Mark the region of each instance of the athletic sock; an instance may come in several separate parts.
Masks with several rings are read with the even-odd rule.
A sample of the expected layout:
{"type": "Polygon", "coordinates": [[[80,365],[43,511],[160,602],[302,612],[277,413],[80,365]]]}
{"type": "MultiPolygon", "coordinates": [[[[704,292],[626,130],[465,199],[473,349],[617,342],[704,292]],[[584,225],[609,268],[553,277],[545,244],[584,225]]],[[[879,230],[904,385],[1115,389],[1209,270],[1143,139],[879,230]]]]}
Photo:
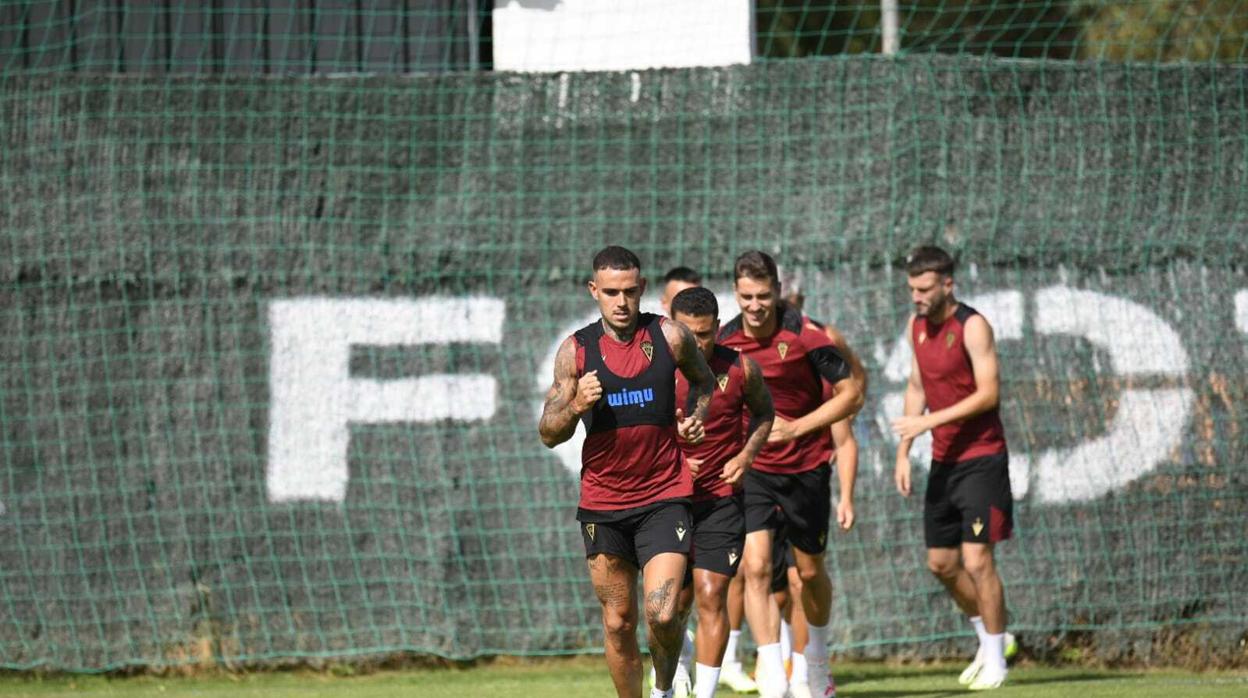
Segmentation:
{"type": "Polygon", "coordinates": [[[759,646],[757,650],[758,654],[758,666],[761,671],[756,672],[760,687],[760,694],[764,686],[760,685],[766,683],[766,693],[772,695],[782,695],[787,691],[788,683],[781,655],[779,642],[759,646]]]}
{"type": "Polygon", "coordinates": [[[740,664],[737,655],[738,641],[741,634],[741,630],[730,630],[729,635],[728,642],[726,646],[723,658],[723,664],[740,664]]]}
{"type": "Polygon", "coordinates": [[[1005,633],[997,634],[986,634],[984,638],[984,661],[986,666],[990,666],[998,668],[1002,670],[1006,669],[1006,661],[1004,655],[1005,633]]]}
{"type": "Polygon", "coordinates": [[[981,648],[983,647],[987,633],[981,616],[974,616],[968,618],[975,631],[981,648]]]}
{"type": "Polygon", "coordinates": [[[808,683],[808,667],[807,660],[803,652],[793,652],[791,662],[791,673],[790,684],[801,683],[808,683]]]}
{"type": "Polygon", "coordinates": [[[782,660],[786,662],[790,661],[792,653],[792,630],[789,623],[781,618],[780,627],[780,638],[781,654],[782,660]]]}
{"type": "Polygon", "coordinates": [[[720,667],[712,667],[697,662],[694,690],[695,692],[695,698],[713,698],[718,682],[720,671],[720,667]]]}
{"type": "Polygon", "coordinates": [[[828,664],[829,656],[827,646],[827,626],[818,626],[809,622],[809,638],[803,654],[809,670],[816,670],[826,674],[828,670],[828,664]]]}
{"type": "Polygon", "coordinates": [[[678,660],[678,667],[682,667],[688,675],[692,667],[694,650],[694,645],[691,637],[691,633],[687,632],[683,634],[682,648],[678,660]]]}

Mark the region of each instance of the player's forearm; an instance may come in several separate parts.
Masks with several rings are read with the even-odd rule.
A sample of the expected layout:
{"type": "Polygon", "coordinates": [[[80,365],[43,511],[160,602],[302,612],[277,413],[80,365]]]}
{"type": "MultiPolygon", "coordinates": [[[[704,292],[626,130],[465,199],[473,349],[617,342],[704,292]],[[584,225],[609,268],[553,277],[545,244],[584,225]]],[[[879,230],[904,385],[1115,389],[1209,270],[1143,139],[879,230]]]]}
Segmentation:
{"type": "Polygon", "coordinates": [[[539,434],[544,446],[552,448],[570,439],[575,432],[577,422],[581,415],[575,411],[570,403],[561,405],[549,406],[544,411],[539,423],[539,434]]]}
{"type": "MultiPolygon", "coordinates": [[[[922,389],[917,387],[912,383],[908,383],[904,393],[903,410],[903,416],[918,416],[922,414],[926,406],[925,401],[925,395],[922,389]]],[[[913,444],[913,438],[902,438],[899,443],[897,453],[899,457],[908,454],[913,444]]]]}
{"type": "Polygon", "coordinates": [[[855,443],[852,448],[838,448],[836,461],[841,500],[849,502],[853,501],[858,465],[858,451],[855,443]]]}
{"type": "Polygon", "coordinates": [[[696,417],[705,422],[708,415],[710,403],[715,385],[714,377],[708,370],[702,380],[695,382],[690,382],[689,394],[685,408],[686,414],[696,417]]]}
{"type": "Polygon", "coordinates": [[[933,412],[928,415],[932,428],[969,419],[992,410],[999,405],[998,391],[981,388],[952,406],[933,412]]]}
{"type": "Polygon", "coordinates": [[[766,443],[774,421],[774,411],[761,414],[752,414],[745,445],[739,455],[750,463],[752,463],[761,449],[766,443]]]}
{"type": "Polygon", "coordinates": [[[834,423],[852,416],[860,410],[864,402],[864,398],[856,383],[849,379],[837,383],[837,393],[832,399],[826,402],[817,409],[794,422],[795,431],[799,437],[814,432],[827,429],[834,423]]]}

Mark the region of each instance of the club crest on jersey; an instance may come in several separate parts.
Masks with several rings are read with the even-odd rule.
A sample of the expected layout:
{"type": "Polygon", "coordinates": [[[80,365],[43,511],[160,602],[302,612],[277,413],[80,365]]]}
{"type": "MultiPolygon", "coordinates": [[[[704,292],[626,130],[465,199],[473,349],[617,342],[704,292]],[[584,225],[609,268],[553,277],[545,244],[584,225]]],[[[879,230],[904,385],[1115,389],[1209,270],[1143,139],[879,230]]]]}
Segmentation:
{"type": "Polygon", "coordinates": [[[789,347],[790,346],[788,342],[779,342],[777,345],[777,350],[782,360],[786,357],[789,347]]]}
{"type": "Polygon", "coordinates": [[[592,541],[596,540],[595,539],[596,529],[596,525],[593,523],[589,523],[585,525],[586,532],[592,541]]]}
{"type": "Polygon", "coordinates": [[[721,392],[725,392],[729,381],[729,376],[725,373],[716,376],[716,380],[718,385],[721,392]]]}
{"type": "Polygon", "coordinates": [[[652,360],[653,350],[653,344],[648,341],[643,341],[640,345],[641,350],[645,356],[648,361],[652,360]]]}
{"type": "Polygon", "coordinates": [[[612,407],[619,407],[629,405],[637,405],[643,408],[648,403],[654,400],[654,394],[653,389],[649,388],[637,390],[623,389],[617,392],[606,395],[608,405],[612,407]]]}
{"type": "Polygon", "coordinates": [[[946,333],[945,339],[946,349],[951,348],[955,341],[955,336],[953,332],[946,333]]]}

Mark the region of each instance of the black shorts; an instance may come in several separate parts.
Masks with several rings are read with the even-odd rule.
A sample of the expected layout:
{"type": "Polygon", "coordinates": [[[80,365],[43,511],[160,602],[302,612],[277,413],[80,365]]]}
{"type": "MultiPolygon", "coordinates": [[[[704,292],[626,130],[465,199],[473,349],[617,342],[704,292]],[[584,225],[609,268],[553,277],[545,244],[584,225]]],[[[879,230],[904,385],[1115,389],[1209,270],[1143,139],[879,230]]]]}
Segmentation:
{"type": "Polygon", "coordinates": [[[788,578],[788,568],[796,566],[793,550],[787,539],[783,530],[778,530],[773,533],[772,544],[772,571],[771,590],[773,594],[787,590],[789,585],[788,578]]]}
{"type": "Polygon", "coordinates": [[[770,529],[774,532],[782,531],[791,545],[801,551],[814,555],[822,553],[826,548],[831,510],[830,465],[824,464],[812,470],[794,474],[780,474],[766,473],[751,469],[745,473],[746,532],[770,529]]]}
{"type": "Polygon", "coordinates": [[[952,463],[933,462],[925,494],[924,525],[926,546],[930,548],[958,548],[961,543],[994,543],[1011,538],[1013,525],[1012,512],[1013,501],[1008,472],[1008,452],[952,463]]]}
{"type": "Polygon", "coordinates": [[[599,554],[608,554],[627,560],[641,570],[655,555],[672,552],[688,555],[693,539],[688,499],[670,499],[635,508],[609,511],[578,509],[577,519],[580,523],[587,558],[599,554]]]}
{"type": "Polygon", "coordinates": [[[693,527],[693,548],[690,556],[692,568],[703,569],[730,577],[736,574],[744,548],[745,532],[744,499],[741,492],[728,496],[706,501],[696,501],[691,504],[693,527]]]}

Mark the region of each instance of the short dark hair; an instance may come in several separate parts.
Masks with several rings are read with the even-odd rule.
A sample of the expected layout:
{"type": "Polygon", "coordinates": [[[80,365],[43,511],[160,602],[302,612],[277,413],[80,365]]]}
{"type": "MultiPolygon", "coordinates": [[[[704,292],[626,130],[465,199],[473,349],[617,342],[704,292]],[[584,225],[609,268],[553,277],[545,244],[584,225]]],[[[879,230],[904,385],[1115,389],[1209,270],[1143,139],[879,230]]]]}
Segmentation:
{"type": "Polygon", "coordinates": [[[605,269],[622,270],[641,269],[641,263],[638,257],[632,252],[624,247],[612,245],[604,248],[595,254],[592,264],[594,272],[605,269]]]}
{"type": "Polygon", "coordinates": [[[678,281],[701,286],[702,278],[698,272],[691,268],[686,266],[678,266],[669,270],[665,275],[663,281],[665,283],[674,281],[678,281]]]}
{"type": "Polygon", "coordinates": [[[670,309],[672,315],[679,313],[693,317],[704,317],[708,316],[718,318],[718,307],[717,300],[713,292],[703,287],[691,287],[681,291],[671,300],[670,309]]]}
{"type": "Polygon", "coordinates": [[[758,250],[752,250],[741,254],[734,263],[734,281],[744,277],[759,281],[770,280],[774,286],[779,286],[779,275],[776,263],[770,255],[758,250]]]}
{"type": "Polygon", "coordinates": [[[932,245],[924,245],[914,249],[906,259],[906,270],[909,276],[913,277],[929,272],[935,272],[942,276],[952,276],[955,266],[955,260],[942,248],[932,245]]]}

